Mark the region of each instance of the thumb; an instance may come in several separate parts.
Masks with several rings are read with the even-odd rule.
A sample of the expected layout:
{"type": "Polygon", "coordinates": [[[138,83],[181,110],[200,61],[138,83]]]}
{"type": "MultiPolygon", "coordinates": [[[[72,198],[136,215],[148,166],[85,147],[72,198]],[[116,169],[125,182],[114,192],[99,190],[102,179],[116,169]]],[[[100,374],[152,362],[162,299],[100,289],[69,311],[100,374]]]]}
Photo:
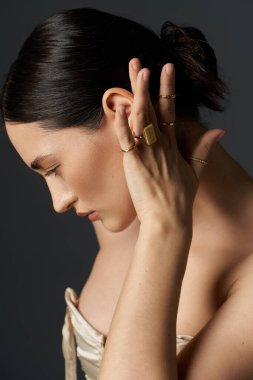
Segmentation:
{"type": "MultiPolygon", "coordinates": [[[[207,161],[208,163],[208,157],[211,150],[215,142],[219,140],[225,135],[226,131],[225,129],[220,129],[222,128],[216,129],[218,128],[209,130],[202,135],[198,141],[193,151],[191,156],[192,158],[196,158],[207,161]]],[[[198,161],[192,160],[190,160],[190,164],[194,170],[198,178],[199,178],[205,166],[206,165],[198,161]]]]}

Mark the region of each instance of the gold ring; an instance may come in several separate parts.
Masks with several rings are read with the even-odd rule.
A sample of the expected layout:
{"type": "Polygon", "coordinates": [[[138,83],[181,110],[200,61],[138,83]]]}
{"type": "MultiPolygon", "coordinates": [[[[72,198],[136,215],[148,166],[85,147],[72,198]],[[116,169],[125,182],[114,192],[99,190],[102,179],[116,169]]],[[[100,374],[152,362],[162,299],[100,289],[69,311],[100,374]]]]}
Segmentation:
{"type": "Polygon", "coordinates": [[[143,135],[137,136],[136,137],[134,130],[133,133],[133,137],[137,139],[142,139],[143,137],[143,135]]]}
{"type": "Polygon", "coordinates": [[[126,149],[121,149],[122,152],[127,152],[135,148],[136,144],[135,141],[134,144],[129,147],[129,148],[125,150],[126,149]]]}
{"type": "Polygon", "coordinates": [[[175,121],[173,122],[161,122],[159,121],[158,123],[165,126],[170,126],[174,127],[176,123],[175,121]]]}
{"type": "Polygon", "coordinates": [[[188,157],[189,159],[199,162],[203,165],[207,165],[209,163],[206,161],[198,158],[192,157],[188,157]]]}
{"type": "MultiPolygon", "coordinates": [[[[134,138],[141,139],[144,137],[145,141],[147,145],[151,145],[155,143],[157,141],[157,137],[155,132],[155,128],[153,124],[151,123],[145,127],[143,131],[143,134],[139,136],[136,136],[134,130],[133,133],[132,132],[134,138]]],[[[136,142],[135,141],[133,145],[132,145],[127,149],[126,150],[121,148],[122,153],[123,152],[127,152],[135,148],[136,144],[136,142]]]]}
{"type": "Polygon", "coordinates": [[[143,134],[145,141],[147,145],[151,145],[155,143],[157,141],[157,137],[155,132],[155,128],[153,124],[154,123],[151,123],[145,127],[143,131],[143,134]]]}
{"type": "Polygon", "coordinates": [[[170,94],[164,95],[160,94],[159,93],[158,98],[169,99],[176,99],[174,98],[178,95],[174,94],[170,94]]]}

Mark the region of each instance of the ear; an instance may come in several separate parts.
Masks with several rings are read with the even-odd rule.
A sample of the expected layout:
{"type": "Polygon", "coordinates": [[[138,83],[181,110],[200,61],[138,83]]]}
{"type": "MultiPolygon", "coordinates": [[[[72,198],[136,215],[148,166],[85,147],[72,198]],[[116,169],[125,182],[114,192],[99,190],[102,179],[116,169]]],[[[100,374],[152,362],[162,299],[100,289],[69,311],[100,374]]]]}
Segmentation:
{"type": "Polygon", "coordinates": [[[105,118],[113,122],[115,118],[116,109],[119,105],[123,105],[125,108],[128,119],[128,122],[131,129],[133,129],[132,121],[132,117],[131,113],[134,96],[131,92],[122,88],[114,87],[115,88],[111,88],[107,89],[103,95],[102,101],[103,111],[104,109],[105,118]]]}

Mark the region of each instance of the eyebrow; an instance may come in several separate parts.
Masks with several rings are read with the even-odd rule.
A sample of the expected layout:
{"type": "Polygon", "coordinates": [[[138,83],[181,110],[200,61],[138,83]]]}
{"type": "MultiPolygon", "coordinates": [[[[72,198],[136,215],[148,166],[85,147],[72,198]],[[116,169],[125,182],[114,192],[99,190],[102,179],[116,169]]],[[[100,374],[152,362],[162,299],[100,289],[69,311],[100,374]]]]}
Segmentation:
{"type": "Polygon", "coordinates": [[[31,162],[30,166],[32,169],[37,170],[43,169],[42,166],[42,162],[48,158],[52,156],[52,154],[43,154],[45,155],[41,155],[37,157],[31,162]]]}

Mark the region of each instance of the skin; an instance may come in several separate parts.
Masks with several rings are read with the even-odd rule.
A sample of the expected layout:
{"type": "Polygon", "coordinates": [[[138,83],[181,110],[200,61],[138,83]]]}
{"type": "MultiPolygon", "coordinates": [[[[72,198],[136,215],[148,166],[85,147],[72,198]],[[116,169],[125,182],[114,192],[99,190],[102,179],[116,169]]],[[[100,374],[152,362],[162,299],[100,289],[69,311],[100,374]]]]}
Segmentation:
{"type": "MultiPolygon", "coordinates": [[[[252,273],[253,254],[249,253],[242,265],[238,265],[232,276],[232,281],[216,312],[196,335],[177,358],[175,354],[175,342],[177,311],[183,275],[181,258],[186,260],[189,248],[187,234],[184,236],[184,224],[178,223],[178,214],[188,214],[187,201],[180,205],[182,196],[189,200],[192,195],[185,183],[178,180],[176,173],[182,169],[181,160],[173,155],[173,143],[168,156],[175,157],[172,162],[168,159],[169,176],[165,175],[163,164],[160,172],[157,175],[156,163],[153,159],[153,154],[157,150],[148,150],[143,161],[141,152],[135,153],[137,149],[124,156],[124,167],[133,199],[137,204],[136,210],[141,221],[140,233],[112,321],[99,373],[99,379],[149,379],[170,380],[182,379],[195,380],[202,379],[247,380],[252,378],[252,359],[253,347],[252,340],[253,324],[251,311],[253,291],[252,273]],[[168,229],[164,228],[164,209],[168,210],[167,223],[168,229]],[[154,204],[152,193],[153,186],[157,189],[154,204]],[[171,224],[170,211],[174,215],[175,223],[171,224]],[[154,212],[160,222],[153,223],[154,212]],[[173,199],[180,206],[175,211],[173,199]],[[143,195],[143,199],[138,197],[138,189],[143,195]],[[145,209],[146,199],[150,207],[145,209]],[[138,180],[132,181],[139,172],[138,180]],[[167,208],[163,207],[167,200],[167,208]],[[153,208],[156,203],[158,210],[153,208]],[[168,194],[166,183],[170,190],[168,194]],[[179,192],[174,192],[175,187],[179,192]],[[162,224],[162,229],[157,229],[162,224]]],[[[122,146],[129,134],[128,128],[122,128],[123,122],[120,128],[118,125],[118,136],[122,146]]],[[[183,218],[187,232],[191,231],[191,221],[183,218]]],[[[190,171],[182,171],[189,179],[190,171]]],[[[160,151],[158,146],[157,159],[160,151]]]]}
{"type": "Polygon", "coordinates": [[[39,123],[20,123],[16,125],[6,121],[6,130],[11,142],[20,156],[27,166],[40,154],[51,154],[50,158],[43,162],[43,169],[36,171],[44,177],[49,189],[55,211],[59,213],[67,211],[70,207],[74,207],[78,213],[96,210],[103,222],[104,228],[112,232],[118,232],[124,230],[137,216],[127,186],[122,163],[122,155],[113,125],[116,106],[120,104],[125,105],[129,114],[134,95],[122,88],[112,88],[105,92],[103,99],[103,104],[105,115],[97,132],[93,133],[76,128],[69,128],[58,131],[46,132],[39,128],[39,123]],[[45,177],[46,172],[59,165],[55,174],[45,177]]]}
{"type": "MultiPolygon", "coordinates": [[[[220,144],[216,143],[209,155],[210,166],[206,166],[201,177],[193,208],[193,236],[188,258],[188,263],[182,287],[177,324],[177,334],[195,335],[215,312],[221,299],[227,292],[232,282],[232,269],[238,265],[253,251],[253,181],[249,175],[224,149],[220,144]]],[[[100,248],[88,280],[85,284],[80,295],[79,308],[84,316],[100,331],[105,335],[107,335],[124,280],[131,261],[135,245],[138,237],[140,224],[136,218],[132,224],[119,234],[114,234],[104,228],[103,223],[99,221],[93,223],[100,244],[100,248]]],[[[194,124],[186,124],[190,127],[194,124]]]]}
{"type": "MultiPolygon", "coordinates": [[[[214,262],[219,266],[220,262],[220,252],[225,249],[228,253],[234,245],[240,246],[240,253],[237,248],[230,257],[225,257],[225,261],[240,261],[252,252],[252,217],[253,213],[252,200],[253,181],[250,177],[225,151],[217,142],[211,152],[208,159],[210,163],[201,176],[198,192],[195,199],[193,210],[194,223],[193,228],[193,238],[189,257],[203,257],[203,248],[205,247],[204,263],[214,267],[214,262]],[[212,250],[207,246],[206,241],[211,242],[212,250]]],[[[127,220],[121,221],[122,213],[116,218],[116,210],[112,217],[104,214],[102,221],[93,223],[96,229],[101,231],[100,238],[101,243],[100,262],[97,268],[105,268],[105,259],[109,265],[120,261],[126,252],[130,262],[132,242],[127,245],[131,236],[136,236],[139,226],[135,218],[135,213],[131,214],[127,220]],[[123,231],[116,238],[119,250],[115,249],[112,231],[123,231]],[[108,250],[112,248],[110,257],[108,257],[108,250]],[[105,226],[107,232],[103,235],[105,226]]],[[[54,154],[58,148],[58,159],[66,157],[68,147],[76,147],[75,143],[80,139],[80,135],[73,137],[74,142],[67,133],[59,139],[49,135],[42,135],[31,132],[31,127],[24,140],[21,128],[17,133],[13,125],[9,124],[7,130],[10,140],[26,164],[46,146],[54,150],[54,154]],[[23,149],[30,144],[31,150],[23,149]],[[52,143],[49,143],[49,136],[52,143]]],[[[80,174],[72,177],[70,173],[74,173],[74,155],[73,160],[69,158],[64,163],[68,162],[66,176],[54,184],[47,182],[52,196],[55,209],[59,212],[66,211],[71,203],[75,208],[82,206],[88,207],[86,194],[91,194],[93,199],[99,199],[99,193],[93,194],[93,188],[83,195],[77,191],[80,184],[80,174]]],[[[187,154],[194,148],[197,136],[204,132],[204,127],[201,123],[191,120],[177,120],[177,137],[180,142],[182,153],[187,154]]],[[[128,117],[131,103],[130,98],[117,89],[110,89],[103,99],[103,105],[105,113],[104,127],[110,127],[114,117],[118,99],[122,103],[123,99],[127,107],[128,117]]],[[[110,148],[118,152],[117,140],[111,127],[110,133],[106,130],[104,136],[110,136],[115,139],[110,142],[110,148]]],[[[108,167],[100,158],[101,168],[108,169],[104,173],[111,173],[111,165],[115,160],[109,160],[108,167]]],[[[89,151],[89,155],[82,154],[83,161],[92,155],[91,144],[84,145],[89,151]]],[[[233,272],[239,278],[241,274],[245,272],[245,267],[238,265],[238,270],[233,272]]],[[[101,136],[101,140],[91,140],[89,135],[89,142],[101,142],[101,147],[105,147],[107,152],[109,152],[101,136]]],[[[123,278],[123,269],[115,280],[115,285],[119,277],[123,278]]],[[[90,179],[94,178],[93,173],[87,172],[90,179]]],[[[103,204],[107,204],[108,199],[103,199],[103,204]]],[[[76,156],[75,164],[80,163],[76,156]]],[[[118,169],[122,172],[122,168],[119,163],[118,169]]],[[[179,331],[184,334],[190,330],[179,331]]],[[[49,163],[49,169],[55,163],[49,163]]],[[[187,368],[187,356],[184,363],[187,368]]],[[[88,211],[81,208],[77,211],[88,211]]],[[[28,125],[20,125],[25,129],[28,125]]],[[[105,178],[101,184],[107,183],[105,178]]],[[[79,148],[84,148],[80,142],[79,148]]],[[[115,204],[115,198],[110,198],[115,204]]],[[[115,191],[114,196],[120,193],[115,191]]],[[[179,316],[182,314],[179,308],[179,316]]]]}
{"type": "MultiPolygon", "coordinates": [[[[209,155],[208,160],[210,164],[206,167],[199,180],[199,186],[193,207],[193,236],[188,258],[187,266],[181,290],[177,319],[177,334],[184,334],[195,336],[215,314],[224,298],[231,290],[235,278],[249,278],[245,273],[245,267],[252,267],[251,253],[253,249],[253,182],[250,176],[225,150],[219,143],[215,143],[209,155]]],[[[107,336],[124,281],[131,261],[139,233],[140,224],[136,218],[133,223],[119,234],[112,234],[104,228],[102,222],[98,221],[93,223],[100,245],[100,249],[95,261],[91,274],[80,295],[78,308],[90,323],[107,336]]],[[[199,135],[205,131],[205,126],[197,121],[177,118],[177,127],[175,131],[181,152],[186,156],[191,155],[199,135]]],[[[245,287],[250,288],[250,280],[245,282],[245,287]]],[[[235,310],[230,312],[237,316],[238,304],[235,310]]],[[[203,357],[209,353],[203,350],[203,357]]]]}

